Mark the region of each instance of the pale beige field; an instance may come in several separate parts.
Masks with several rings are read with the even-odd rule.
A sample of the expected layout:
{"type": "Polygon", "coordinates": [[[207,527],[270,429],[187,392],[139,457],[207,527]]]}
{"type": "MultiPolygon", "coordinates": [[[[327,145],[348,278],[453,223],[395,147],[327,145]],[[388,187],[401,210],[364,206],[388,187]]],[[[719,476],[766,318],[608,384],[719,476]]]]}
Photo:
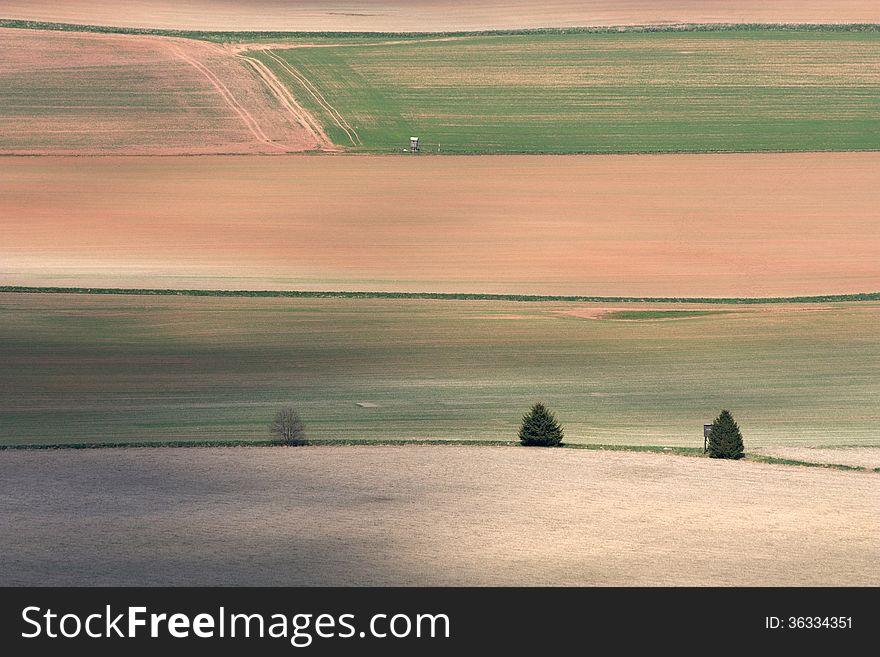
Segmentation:
{"type": "Polygon", "coordinates": [[[292,102],[271,92],[251,65],[219,46],[199,41],[163,37],[59,32],[0,28],[0,154],[128,154],[283,153],[330,147],[322,131],[313,129],[308,116],[292,102]]]}
{"type": "Polygon", "coordinates": [[[0,585],[426,585],[878,585],[880,487],[875,474],[646,454],[509,448],[411,447],[358,447],[90,450],[54,452],[0,452],[0,525],[13,530],[0,533],[0,585]]]}
{"type": "Polygon", "coordinates": [[[7,158],[0,160],[0,279],[5,284],[116,287],[164,287],[680,296],[767,296],[880,291],[880,153],[818,153],[634,156],[332,157],[280,158],[7,158]]]}
{"type": "Polygon", "coordinates": [[[7,18],[106,25],[188,29],[314,31],[435,31],[673,23],[851,23],[880,22],[880,6],[873,0],[694,0],[553,0],[542,2],[531,0],[315,0],[250,0],[82,0],[5,0],[0,8],[0,17],[7,18]]]}

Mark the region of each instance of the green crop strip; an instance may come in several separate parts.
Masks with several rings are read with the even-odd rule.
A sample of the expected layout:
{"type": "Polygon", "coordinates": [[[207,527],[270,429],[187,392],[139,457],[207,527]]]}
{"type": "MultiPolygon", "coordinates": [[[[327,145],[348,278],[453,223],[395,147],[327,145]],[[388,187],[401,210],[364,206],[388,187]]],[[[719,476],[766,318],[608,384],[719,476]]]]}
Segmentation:
{"type": "Polygon", "coordinates": [[[0,27],[7,28],[58,31],[163,36],[194,39],[225,43],[244,43],[274,40],[311,38],[332,39],[393,38],[411,38],[465,36],[515,36],[573,34],[594,34],[686,32],[725,32],[770,30],[777,31],[855,32],[880,32],[880,24],[868,23],[846,24],[759,24],[695,24],[624,26],[522,29],[514,30],[450,31],[442,32],[346,32],[336,31],[314,32],[292,31],[214,31],[143,28],[21,20],[17,19],[0,19],[0,27]]]}
{"type": "MultiPolygon", "coordinates": [[[[406,299],[484,301],[629,303],[684,303],[742,305],[792,303],[818,303],[880,301],[880,292],[786,297],[744,297],[740,298],[706,297],[641,297],[605,296],[537,295],[394,292],[370,291],[297,291],[271,290],[219,290],[183,289],[115,288],[0,286],[0,293],[156,296],[253,298],[302,298],[311,299],[328,298],[351,299],[406,299]]],[[[712,311],[680,311],[680,312],[705,314],[712,311]]],[[[663,314],[678,311],[655,311],[663,314]]]]}
{"type": "Polygon", "coordinates": [[[604,319],[621,320],[648,320],[679,319],[708,316],[713,315],[722,314],[723,311],[676,310],[657,310],[645,311],[635,310],[631,311],[615,311],[607,313],[601,317],[604,319]]]}
{"type": "Polygon", "coordinates": [[[760,152],[880,150],[880,76],[876,75],[880,44],[876,30],[740,29],[570,32],[470,35],[441,40],[432,35],[383,41],[358,37],[293,39],[270,50],[254,49],[248,54],[273,70],[306,108],[321,120],[333,141],[354,152],[393,153],[409,148],[409,136],[419,136],[421,154],[760,152]]]}

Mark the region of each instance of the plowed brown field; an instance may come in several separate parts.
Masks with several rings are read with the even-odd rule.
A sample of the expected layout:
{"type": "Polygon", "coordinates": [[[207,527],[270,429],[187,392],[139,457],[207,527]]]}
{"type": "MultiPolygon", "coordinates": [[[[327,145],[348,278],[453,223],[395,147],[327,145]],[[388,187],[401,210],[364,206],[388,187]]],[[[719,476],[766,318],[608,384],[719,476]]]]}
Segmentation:
{"type": "Polygon", "coordinates": [[[880,22],[880,5],[873,0],[735,0],[552,0],[545,2],[530,0],[332,0],[253,0],[246,2],[234,0],[53,0],[6,0],[0,13],[6,18],[124,26],[189,29],[314,31],[430,31],[673,23],[849,23],[880,22]]]}
{"type": "Polygon", "coordinates": [[[316,149],[327,145],[321,135],[309,127],[306,117],[272,93],[249,64],[217,45],[185,39],[10,29],[0,29],[0,154],[111,154],[275,153],[316,149]]]}
{"type": "Polygon", "coordinates": [[[769,296],[880,291],[880,153],[631,156],[337,157],[275,158],[7,158],[0,161],[0,271],[5,284],[116,287],[186,287],[240,289],[323,289],[656,296],[769,296]]]}

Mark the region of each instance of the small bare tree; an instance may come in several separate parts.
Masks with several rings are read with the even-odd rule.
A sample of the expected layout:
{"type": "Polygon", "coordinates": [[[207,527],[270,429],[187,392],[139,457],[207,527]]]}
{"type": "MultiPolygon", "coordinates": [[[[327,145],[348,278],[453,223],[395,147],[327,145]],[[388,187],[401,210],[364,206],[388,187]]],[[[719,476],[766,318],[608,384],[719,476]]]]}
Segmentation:
{"type": "Polygon", "coordinates": [[[292,407],[286,406],[277,411],[271,426],[271,432],[278,437],[278,443],[285,445],[303,445],[307,444],[303,423],[298,413],[292,407]]]}

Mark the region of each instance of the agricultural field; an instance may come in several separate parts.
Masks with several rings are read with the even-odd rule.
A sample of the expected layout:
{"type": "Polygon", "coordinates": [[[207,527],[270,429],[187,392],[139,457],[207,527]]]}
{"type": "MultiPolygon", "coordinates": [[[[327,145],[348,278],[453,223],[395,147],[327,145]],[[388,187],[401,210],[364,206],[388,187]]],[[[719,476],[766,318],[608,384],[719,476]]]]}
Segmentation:
{"type": "Polygon", "coordinates": [[[0,452],[0,525],[16,529],[0,533],[0,585],[519,585],[551,585],[878,586],[880,541],[876,518],[880,495],[876,474],[645,454],[514,448],[510,447],[359,447],[96,450],[41,452],[0,452]]]}
{"type": "Polygon", "coordinates": [[[311,39],[259,46],[245,55],[268,66],[323,123],[334,143],[353,151],[392,153],[409,146],[409,136],[420,136],[424,153],[557,153],[876,150],[880,147],[880,31],[778,31],[762,29],[725,31],[531,34],[412,39],[311,39]]]}
{"type": "Polygon", "coordinates": [[[723,29],[475,35],[293,36],[282,33],[165,32],[121,34],[71,30],[0,29],[0,154],[128,154],[285,153],[306,151],[396,153],[408,145],[409,136],[420,136],[424,153],[598,153],[873,150],[880,148],[880,119],[875,111],[880,95],[880,33],[873,28],[723,29]]]}
{"type": "Polygon", "coordinates": [[[160,37],[0,28],[0,154],[146,154],[155,155],[217,153],[280,153],[329,147],[325,135],[312,131],[302,116],[287,102],[270,93],[250,65],[213,44],[187,39],[160,37]]]}
{"type": "Polygon", "coordinates": [[[724,297],[838,294],[880,291],[880,155],[873,153],[628,156],[339,157],[3,158],[0,162],[0,283],[8,285],[88,287],[395,291],[605,296],[724,297]]]}
{"type": "Polygon", "coordinates": [[[206,30],[362,31],[431,31],[504,29],[639,24],[687,23],[880,23],[880,10],[873,0],[756,0],[618,0],[549,0],[544,2],[529,0],[368,0],[255,0],[65,0],[4,0],[0,18],[151,28],[206,30]]]}
{"type": "Polygon", "coordinates": [[[874,0],[484,0],[68,0],[3,0],[0,10],[0,500],[0,585],[289,585],[880,586],[880,404],[880,5],[874,0]],[[556,414],[566,433],[559,449],[524,448],[516,442],[523,415],[539,400],[556,414]],[[744,433],[744,459],[709,459],[702,428],[729,409],[744,433]],[[277,412],[288,405],[302,415],[308,446],[281,447],[269,428],[277,412]]]}
{"type": "Polygon", "coordinates": [[[4,444],[93,443],[97,442],[266,440],[270,420],[278,407],[291,402],[301,411],[313,439],[354,440],[456,439],[515,440],[521,415],[539,399],[556,411],[566,428],[566,442],[703,447],[702,425],[728,407],[743,427],[747,447],[880,447],[880,377],[880,302],[727,306],[378,299],[302,299],[156,297],[9,293],[0,295],[0,438],[4,444]],[[696,316],[620,319],[616,312],[680,310],[714,312],[696,316]]]}

